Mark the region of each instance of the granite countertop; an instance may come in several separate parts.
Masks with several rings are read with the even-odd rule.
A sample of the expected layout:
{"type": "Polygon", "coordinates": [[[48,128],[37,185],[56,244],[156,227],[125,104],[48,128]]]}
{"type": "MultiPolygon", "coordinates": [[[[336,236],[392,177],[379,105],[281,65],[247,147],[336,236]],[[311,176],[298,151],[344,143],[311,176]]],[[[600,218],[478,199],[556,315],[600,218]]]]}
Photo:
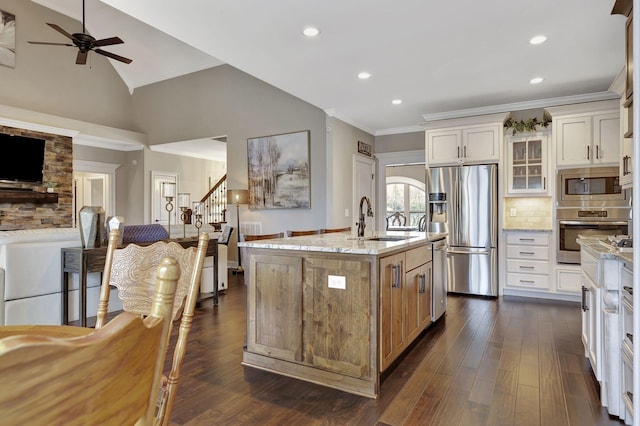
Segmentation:
{"type": "Polygon", "coordinates": [[[446,237],[447,233],[436,233],[392,231],[378,232],[373,235],[358,238],[351,233],[332,233],[274,239],[239,242],[240,247],[306,251],[336,253],[379,255],[403,249],[409,249],[423,245],[428,242],[440,240],[446,237]],[[370,239],[375,236],[380,237],[407,237],[407,239],[391,241],[377,241],[370,239]]]}
{"type": "Polygon", "coordinates": [[[605,245],[600,242],[603,240],[596,238],[586,238],[582,237],[577,240],[578,244],[597,257],[603,258],[618,259],[628,262],[633,263],[633,251],[618,251],[614,246],[605,245]]]}

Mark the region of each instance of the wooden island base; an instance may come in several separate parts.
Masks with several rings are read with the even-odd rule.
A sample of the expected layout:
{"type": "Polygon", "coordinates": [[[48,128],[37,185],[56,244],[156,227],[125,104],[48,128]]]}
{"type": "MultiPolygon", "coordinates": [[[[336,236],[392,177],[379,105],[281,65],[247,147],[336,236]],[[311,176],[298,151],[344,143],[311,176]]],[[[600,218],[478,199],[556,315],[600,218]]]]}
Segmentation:
{"type": "Polygon", "coordinates": [[[248,265],[247,330],[247,347],[243,354],[243,365],[299,379],[370,398],[377,398],[380,391],[380,375],[430,323],[432,242],[438,238],[421,233],[402,242],[351,241],[347,236],[328,236],[298,237],[241,243],[247,250],[248,265]]]}

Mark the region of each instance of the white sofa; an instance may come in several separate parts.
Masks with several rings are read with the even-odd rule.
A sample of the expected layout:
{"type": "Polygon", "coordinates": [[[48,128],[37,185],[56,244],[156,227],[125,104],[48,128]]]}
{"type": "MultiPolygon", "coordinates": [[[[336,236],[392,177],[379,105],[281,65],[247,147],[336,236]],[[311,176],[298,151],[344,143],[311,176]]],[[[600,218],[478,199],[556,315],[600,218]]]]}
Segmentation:
{"type": "MultiPolygon", "coordinates": [[[[39,324],[61,324],[62,296],[61,249],[67,247],[80,247],[81,243],[78,229],[59,228],[53,229],[10,231],[0,231],[0,292],[2,296],[0,302],[0,325],[39,324]]],[[[100,282],[100,273],[93,273],[88,275],[87,286],[87,313],[97,312],[100,282]]],[[[69,320],[79,319],[78,307],[79,293],[78,286],[79,280],[77,274],[72,274],[69,281],[70,288],[69,299],[69,320]]],[[[120,310],[121,306],[115,291],[109,303],[110,310],[120,310]]]]}

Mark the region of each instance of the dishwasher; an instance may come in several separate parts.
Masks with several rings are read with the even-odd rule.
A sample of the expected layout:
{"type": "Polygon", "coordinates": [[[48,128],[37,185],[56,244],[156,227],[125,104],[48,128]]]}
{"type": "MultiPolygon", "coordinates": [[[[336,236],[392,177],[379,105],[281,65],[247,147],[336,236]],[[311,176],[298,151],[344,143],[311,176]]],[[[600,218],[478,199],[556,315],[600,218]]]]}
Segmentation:
{"type": "Polygon", "coordinates": [[[447,304],[448,275],[447,268],[447,253],[446,240],[444,239],[433,242],[432,265],[432,321],[434,322],[440,318],[445,313],[447,304]]]}

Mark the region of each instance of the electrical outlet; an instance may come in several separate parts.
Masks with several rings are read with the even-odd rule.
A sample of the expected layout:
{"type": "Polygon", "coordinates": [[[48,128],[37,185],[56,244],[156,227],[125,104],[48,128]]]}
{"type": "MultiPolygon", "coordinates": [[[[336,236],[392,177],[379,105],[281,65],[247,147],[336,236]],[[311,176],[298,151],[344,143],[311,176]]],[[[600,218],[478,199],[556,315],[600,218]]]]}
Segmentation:
{"type": "Polygon", "coordinates": [[[511,217],[515,217],[516,215],[516,208],[511,208],[510,211],[510,215],[511,217]]]}
{"type": "Polygon", "coordinates": [[[346,289],[346,277],[342,276],[328,275],[328,286],[329,288],[342,289],[346,289]]]}
{"type": "Polygon", "coordinates": [[[345,217],[349,217],[349,209],[344,209],[344,215],[345,217]]]}

